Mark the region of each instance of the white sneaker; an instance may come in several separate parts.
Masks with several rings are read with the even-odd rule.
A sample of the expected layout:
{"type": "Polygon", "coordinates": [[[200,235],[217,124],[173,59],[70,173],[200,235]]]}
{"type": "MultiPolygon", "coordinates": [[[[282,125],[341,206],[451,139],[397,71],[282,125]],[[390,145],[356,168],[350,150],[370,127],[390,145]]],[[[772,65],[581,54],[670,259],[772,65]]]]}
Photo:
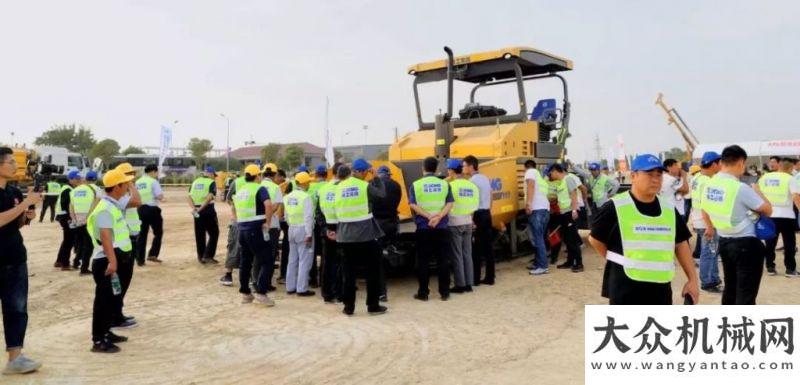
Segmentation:
{"type": "Polygon", "coordinates": [[[543,275],[549,273],[549,269],[540,268],[536,268],[536,269],[530,271],[529,274],[532,275],[536,276],[539,275],[543,275]]]}
{"type": "Polygon", "coordinates": [[[275,306],[275,302],[271,299],[265,294],[257,294],[259,293],[255,294],[255,302],[265,305],[269,307],[275,306]]]}
{"type": "Polygon", "coordinates": [[[39,369],[42,365],[40,362],[32,360],[26,357],[22,353],[13,360],[8,362],[4,369],[2,373],[5,374],[23,374],[33,372],[39,369]]]}
{"type": "Polygon", "coordinates": [[[255,297],[251,294],[243,294],[242,297],[241,303],[244,304],[248,304],[253,302],[254,298],[255,297]]]}

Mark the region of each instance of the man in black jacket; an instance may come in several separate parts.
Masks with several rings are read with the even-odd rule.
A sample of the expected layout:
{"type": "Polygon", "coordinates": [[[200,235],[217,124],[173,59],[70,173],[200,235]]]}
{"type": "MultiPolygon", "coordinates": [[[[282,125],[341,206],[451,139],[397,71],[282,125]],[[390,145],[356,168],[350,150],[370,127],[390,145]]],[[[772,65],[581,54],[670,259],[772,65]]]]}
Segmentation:
{"type": "MultiPolygon", "coordinates": [[[[382,250],[386,250],[398,233],[399,220],[398,213],[398,208],[402,195],[401,186],[395,181],[391,179],[391,170],[386,166],[380,166],[377,171],[377,175],[383,181],[386,192],[386,198],[373,202],[373,215],[384,234],[379,240],[382,250]]],[[[381,291],[380,300],[386,302],[388,299],[386,287],[386,261],[382,256],[380,268],[380,279],[381,291]]]]}

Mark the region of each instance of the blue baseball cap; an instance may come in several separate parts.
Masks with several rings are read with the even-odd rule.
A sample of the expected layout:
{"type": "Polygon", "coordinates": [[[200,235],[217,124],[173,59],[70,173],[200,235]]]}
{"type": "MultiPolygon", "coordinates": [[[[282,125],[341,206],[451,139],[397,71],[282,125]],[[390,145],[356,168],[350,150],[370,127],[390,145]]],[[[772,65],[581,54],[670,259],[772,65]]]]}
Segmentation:
{"type": "Polygon", "coordinates": [[[600,164],[599,164],[595,162],[592,162],[588,164],[588,169],[591,171],[596,171],[600,170],[600,164]]]}
{"type": "Polygon", "coordinates": [[[368,170],[373,166],[363,158],[359,158],[354,160],[352,165],[352,169],[356,171],[364,171],[368,170]]]}
{"type": "Polygon", "coordinates": [[[298,168],[298,172],[308,172],[308,167],[305,165],[300,165],[298,168]]]}
{"type": "Polygon", "coordinates": [[[721,157],[717,152],[712,151],[708,151],[703,154],[701,161],[701,165],[704,166],[708,165],[722,158],[721,157]]]}
{"type": "Polygon", "coordinates": [[[92,181],[96,181],[98,177],[97,172],[93,171],[88,171],[85,177],[86,180],[92,181]]]}
{"type": "Polygon", "coordinates": [[[380,174],[392,175],[391,174],[391,172],[388,166],[384,165],[382,165],[377,169],[377,173],[380,174]]]}
{"type": "Polygon", "coordinates": [[[318,165],[317,165],[315,170],[317,174],[327,174],[327,168],[324,164],[320,164],[318,165]]]}
{"type": "Polygon", "coordinates": [[[76,180],[81,179],[81,175],[79,171],[77,170],[73,170],[69,172],[67,177],[68,177],[69,180],[76,180]]]}
{"type": "Polygon", "coordinates": [[[462,161],[459,159],[452,159],[452,158],[447,161],[447,169],[456,170],[462,168],[462,161]]]}
{"type": "Polygon", "coordinates": [[[208,173],[215,174],[216,176],[215,170],[212,166],[208,166],[205,168],[205,172],[208,173]]]}
{"type": "Polygon", "coordinates": [[[634,171],[650,171],[655,169],[659,169],[664,171],[665,169],[661,161],[655,156],[651,154],[644,154],[638,156],[633,160],[631,170],[634,171]]]}

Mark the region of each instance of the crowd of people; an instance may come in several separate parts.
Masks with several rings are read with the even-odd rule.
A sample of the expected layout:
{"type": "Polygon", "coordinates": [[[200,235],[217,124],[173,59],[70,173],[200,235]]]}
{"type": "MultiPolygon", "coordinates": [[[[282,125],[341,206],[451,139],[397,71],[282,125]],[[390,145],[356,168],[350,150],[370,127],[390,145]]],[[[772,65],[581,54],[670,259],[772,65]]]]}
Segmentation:
{"type": "MultiPolygon", "coordinates": [[[[795,232],[798,228],[797,209],[800,205],[800,165],[795,158],[771,158],[769,171],[752,184],[742,183],[748,155],[740,146],[726,147],[721,154],[709,152],[687,171],[676,161],[643,154],[632,161],[630,190],[617,194],[620,184],[598,163],[589,163],[587,175],[560,163],[541,165],[527,159],[524,177],[525,207],[534,255],[528,268],[533,276],[548,274],[551,265],[577,273],[584,272],[579,224],[590,222],[589,242],[606,261],[601,293],[612,304],[671,304],[676,260],[688,279],[681,292],[687,303],[698,303],[700,290],[721,294],[721,304],[755,304],[764,267],[769,275],[776,275],[777,234],[783,238],[785,276],[797,278],[795,232]],[[691,224],[697,239],[694,251],[689,246],[691,224]],[[566,249],[566,259],[558,264],[561,246],[566,249]],[[722,259],[722,279],[717,266],[722,259]]],[[[392,247],[400,225],[398,210],[403,192],[387,165],[376,170],[363,158],[349,164],[319,165],[311,171],[303,165],[290,177],[273,163],[245,166],[243,174],[225,183],[223,196],[231,209],[224,274],[218,283],[233,287],[236,269],[241,303],[276,306],[269,294],[282,285],[288,295],[313,298],[317,287],[325,304],[341,304],[344,315],[355,314],[357,270],[366,272],[366,311],[371,315],[386,314],[388,298],[384,250],[392,247]]],[[[44,198],[39,222],[50,208],[52,221],[58,220],[63,234],[54,267],[94,277],[95,294],[92,318],[92,352],[115,353],[127,338],[113,332],[138,326],[135,318],[124,313],[124,299],[132,280],[134,264],[159,263],[164,224],[159,204],[165,200],[156,165],[147,166],[141,176],[126,162],[103,174],[100,188],[96,172],[69,172],[64,183],[48,182],[43,194],[29,190],[27,197],[8,183],[17,169],[10,149],[0,147],[0,235],[7,252],[0,259],[0,290],[8,361],[4,373],[27,373],[42,366],[21,353],[27,322],[27,255],[19,229],[35,219],[35,205],[44,198]],[[150,230],[154,233],[149,252],[147,247],[150,230]]],[[[490,179],[480,173],[478,158],[468,155],[462,159],[449,159],[442,167],[434,156],[422,160],[422,177],[409,183],[406,196],[413,216],[418,287],[413,299],[429,301],[430,264],[435,265],[439,298],[446,302],[454,294],[471,293],[477,285],[495,285],[490,179]]],[[[215,265],[220,223],[215,208],[218,194],[215,169],[208,167],[190,186],[186,197],[194,220],[197,260],[202,265],[215,265]]]]}

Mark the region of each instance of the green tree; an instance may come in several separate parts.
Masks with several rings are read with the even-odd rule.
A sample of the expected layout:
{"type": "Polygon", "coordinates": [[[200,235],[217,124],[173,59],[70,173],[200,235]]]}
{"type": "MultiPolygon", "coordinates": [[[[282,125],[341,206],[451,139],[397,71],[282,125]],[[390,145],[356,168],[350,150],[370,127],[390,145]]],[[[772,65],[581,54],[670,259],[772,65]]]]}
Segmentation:
{"type": "Polygon", "coordinates": [[[260,149],[260,155],[262,164],[264,164],[277,161],[281,147],[279,144],[274,143],[270,143],[260,149]]]}
{"type": "Polygon", "coordinates": [[[213,146],[210,140],[193,137],[190,139],[187,147],[195,160],[195,164],[198,169],[202,167],[204,163],[206,158],[206,154],[212,150],[213,146]]]}
{"type": "Polygon", "coordinates": [[[124,155],[139,154],[145,154],[145,151],[139,147],[131,145],[130,145],[122,151],[123,156],[124,155]]]}
{"type": "Polygon", "coordinates": [[[670,158],[680,161],[684,161],[687,160],[687,153],[686,151],[682,149],[677,147],[674,147],[664,152],[664,155],[665,159],[670,158]]]}
{"type": "Polygon", "coordinates": [[[298,167],[303,162],[304,152],[302,148],[296,145],[291,145],[285,148],[283,157],[279,161],[279,167],[286,170],[292,170],[298,167]]]}
{"type": "Polygon", "coordinates": [[[102,160],[104,165],[109,165],[111,161],[113,156],[119,154],[120,146],[116,140],[110,139],[105,139],[98,142],[93,146],[89,152],[89,156],[91,159],[98,158],[102,160]]]}
{"type": "Polygon", "coordinates": [[[34,144],[41,146],[53,146],[64,147],[73,152],[77,152],[84,155],[88,154],[96,142],[93,134],[91,130],[88,126],[73,124],[66,124],[54,125],[40,136],[35,139],[34,144]]]}

